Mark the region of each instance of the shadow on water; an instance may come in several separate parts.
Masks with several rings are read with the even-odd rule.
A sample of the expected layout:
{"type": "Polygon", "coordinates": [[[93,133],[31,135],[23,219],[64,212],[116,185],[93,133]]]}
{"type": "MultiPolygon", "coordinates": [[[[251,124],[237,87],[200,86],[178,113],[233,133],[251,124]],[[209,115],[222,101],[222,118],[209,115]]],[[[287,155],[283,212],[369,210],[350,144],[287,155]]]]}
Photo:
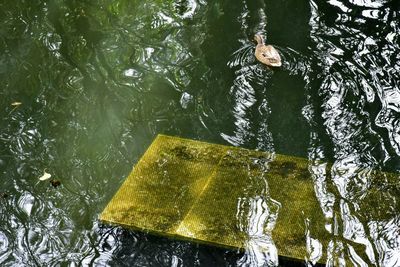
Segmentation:
{"type": "MultiPolygon", "coordinates": [[[[0,4],[0,178],[0,264],[5,265],[45,265],[198,266],[246,266],[277,265],[271,254],[257,263],[257,250],[240,252],[162,238],[114,227],[98,225],[97,216],[157,134],[161,133],[310,158],[309,169],[330,239],[324,248],[312,231],[306,231],[304,241],[308,246],[308,255],[298,265],[315,263],[325,257],[329,266],[338,266],[345,262],[361,266],[398,266],[400,262],[400,230],[398,174],[400,170],[400,132],[399,128],[400,92],[399,3],[393,0],[307,1],[208,1],[196,0],[168,1],[61,1],[5,2],[0,4]],[[284,63],[282,69],[269,69],[256,62],[253,55],[255,33],[261,33],[281,52],[284,63]],[[37,180],[45,169],[62,184],[57,187],[37,180]]],[[[279,258],[280,265],[293,266],[291,259],[279,258]]],[[[252,215],[248,202],[240,211],[252,215]]],[[[273,251],[273,242],[269,242],[269,251],[273,251]]]]}

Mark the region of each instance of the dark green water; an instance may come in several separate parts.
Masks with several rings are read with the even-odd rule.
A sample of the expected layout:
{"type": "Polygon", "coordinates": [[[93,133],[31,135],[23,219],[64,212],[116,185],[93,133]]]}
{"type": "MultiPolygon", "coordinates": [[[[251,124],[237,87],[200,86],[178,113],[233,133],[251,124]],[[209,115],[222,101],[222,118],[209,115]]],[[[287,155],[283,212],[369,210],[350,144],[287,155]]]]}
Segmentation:
{"type": "Polygon", "coordinates": [[[316,239],[306,236],[312,245],[306,258],[312,263],[323,252],[335,267],[341,258],[359,265],[398,266],[400,262],[400,213],[397,183],[375,182],[369,172],[374,169],[400,173],[400,87],[399,6],[395,0],[308,1],[286,0],[228,1],[183,0],[171,1],[58,1],[0,1],[0,266],[77,266],[81,265],[144,266],[257,266],[256,259],[233,251],[225,251],[100,225],[97,217],[155,136],[159,133],[309,158],[317,196],[332,238],[328,248],[320,248],[316,239]],[[284,60],[282,69],[271,70],[255,62],[253,35],[260,32],[280,50],[284,60]],[[62,184],[57,187],[38,180],[45,170],[62,184]],[[376,207],[362,208],[362,199],[378,198],[376,207]]]}

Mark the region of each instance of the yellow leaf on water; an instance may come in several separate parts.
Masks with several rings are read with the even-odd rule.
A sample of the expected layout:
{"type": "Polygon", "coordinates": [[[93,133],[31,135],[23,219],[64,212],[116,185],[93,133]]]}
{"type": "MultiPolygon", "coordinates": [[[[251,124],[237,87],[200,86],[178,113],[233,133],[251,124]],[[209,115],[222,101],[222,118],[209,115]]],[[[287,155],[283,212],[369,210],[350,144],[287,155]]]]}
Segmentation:
{"type": "Polygon", "coordinates": [[[45,170],[44,173],[39,179],[40,181],[44,181],[50,178],[51,178],[51,174],[47,173],[45,170]]]}
{"type": "Polygon", "coordinates": [[[11,106],[18,106],[22,104],[22,102],[15,102],[11,103],[11,106]]]}

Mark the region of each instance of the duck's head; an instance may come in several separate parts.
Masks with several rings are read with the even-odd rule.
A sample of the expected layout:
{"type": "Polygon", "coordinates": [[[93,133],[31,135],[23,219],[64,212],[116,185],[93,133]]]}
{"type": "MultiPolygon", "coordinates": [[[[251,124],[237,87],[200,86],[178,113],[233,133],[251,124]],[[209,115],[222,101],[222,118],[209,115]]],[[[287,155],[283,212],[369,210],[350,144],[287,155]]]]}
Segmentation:
{"type": "Polygon", "coordinates": [[[257,34],[255,34],[254,39],[257,43],[258,44],[264,44],[264,40],[262,36],[263,35],[257,34]]]}

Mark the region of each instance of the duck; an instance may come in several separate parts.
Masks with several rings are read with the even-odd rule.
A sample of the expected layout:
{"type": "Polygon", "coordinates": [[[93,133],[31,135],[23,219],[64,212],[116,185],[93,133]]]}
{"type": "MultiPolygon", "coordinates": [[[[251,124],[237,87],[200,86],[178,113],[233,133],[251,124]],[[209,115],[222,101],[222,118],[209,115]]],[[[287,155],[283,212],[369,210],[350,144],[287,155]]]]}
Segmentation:
{"type": "Polygon", "coordinates": [[[255,56],[257,60],[264,64],[268,66],[275,67],[279,67],[282,65],[281,58],[277,49],[276,49],[271,45],[265,45],[264,40],[262,35],[258,34],[254,35],[254,39],[257,43],[257,45],[255,51],[255,56]]]}

